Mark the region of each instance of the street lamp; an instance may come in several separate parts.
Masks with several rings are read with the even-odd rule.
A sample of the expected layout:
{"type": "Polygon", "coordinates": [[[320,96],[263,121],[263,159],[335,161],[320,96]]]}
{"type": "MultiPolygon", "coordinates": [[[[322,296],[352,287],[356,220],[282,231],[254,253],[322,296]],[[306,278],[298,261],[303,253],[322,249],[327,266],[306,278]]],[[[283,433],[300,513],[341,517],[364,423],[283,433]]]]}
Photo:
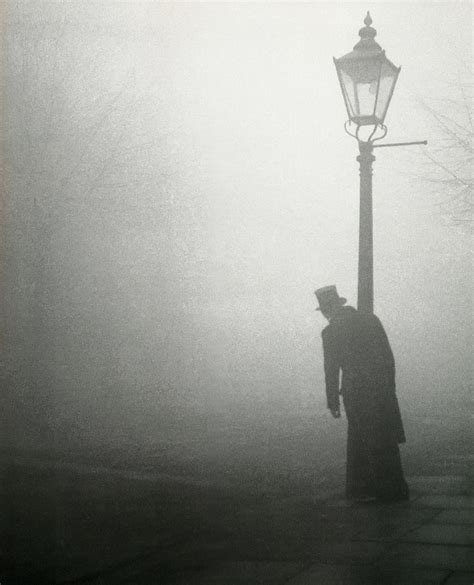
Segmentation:
{"type": "Polygon", "coordinates": [[[359,31],[361,39],[355,46],[353,51],[338,59],[334,59],[346,107],[350,122],[356,124],[358,128],[366,126],[382,127],[400,70],[386,57],[385,53],[374,39],[376,35],[376,30],[370,26],[373,22],[368,12],[364,22],[366,26],[359,31]]]}
{"type": "Polygon", "coordinates": [[[357,139],[360,153],[357,159],[360,164],[360,204],[359,237],[358,292],[358,309],[363,312],[373,313],[374,296],[373,275],[373,222],[372,199],[372,164],[375,160],[373,148],[427,144],[427,141],[404,142],[388,144],[373,144],[387,135],[387,129],[384,122],[400,70],[386,57],[385,52],[375,40],[376,30],[371,27],[372,21],[369,11],[364,21],[365,26],[359,32],[360,40],[354,47],[353,51],[334,61],[336,68],[348,116],[344,127],[347,133],[357,139]]]}
{"type": "Polygon", "coordinates": [[[373,224],[372,199],[372,164],[375,159],[373,155],[374,142],[384,137],[387,131],[384,121],[400,70],[386,57],[385,52],[375,40],[376,30],[371,27],[372,21],[369,11],[364,21],[365,26],[359,32],[360,40],[354,47],[353,51],[334,61],[349,119],[345,125],[346,132],[358,140],[360,155],[356,158],[360,164],[360,202],[358,288],[358,309],[363,312],[373,313],[373,224]],[[366,139],[361,139],[363,133],[366,139]]]}

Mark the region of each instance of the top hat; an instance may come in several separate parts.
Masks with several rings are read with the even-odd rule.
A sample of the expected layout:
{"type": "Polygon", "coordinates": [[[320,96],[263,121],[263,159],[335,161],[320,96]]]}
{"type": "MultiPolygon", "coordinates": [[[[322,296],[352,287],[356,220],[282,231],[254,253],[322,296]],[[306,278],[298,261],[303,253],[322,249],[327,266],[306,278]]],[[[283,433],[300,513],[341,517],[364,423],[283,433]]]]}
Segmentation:
{"type": "Polygon", "coordinates": [[[315,291],[315,294],[319,302],[320,307],[317,308],[318,311],[329,309],[335,306],[340,306],[344,305],[347,301],[347,299],[339,296],[335,285],[331,285],[320,288],[315,291]]]}

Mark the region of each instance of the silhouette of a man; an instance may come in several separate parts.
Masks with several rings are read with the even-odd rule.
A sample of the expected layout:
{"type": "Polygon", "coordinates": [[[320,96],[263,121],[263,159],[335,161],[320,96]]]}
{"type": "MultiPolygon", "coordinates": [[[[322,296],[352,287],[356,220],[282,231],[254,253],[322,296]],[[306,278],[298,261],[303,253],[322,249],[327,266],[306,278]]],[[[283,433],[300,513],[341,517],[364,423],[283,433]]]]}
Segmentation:
{"type": "Polygon", "coordinates": [[[409,496],[408,487],[404,479],[398,445],[406,441],[395,389],[395,364],[393,354],[385,330],[376,315],[361,313],[351,306],[344,306],[347,300],[339,296],[335,286],[326,286],[315,291],[321,313],[330,323],[322,331],[327,404],[334,418],[340,418],[340,398],[341,394],[348,422],[346,492],[347,498],[358,501],[368,500],[374,498],[383,502],[406,500],[409,496]]]}

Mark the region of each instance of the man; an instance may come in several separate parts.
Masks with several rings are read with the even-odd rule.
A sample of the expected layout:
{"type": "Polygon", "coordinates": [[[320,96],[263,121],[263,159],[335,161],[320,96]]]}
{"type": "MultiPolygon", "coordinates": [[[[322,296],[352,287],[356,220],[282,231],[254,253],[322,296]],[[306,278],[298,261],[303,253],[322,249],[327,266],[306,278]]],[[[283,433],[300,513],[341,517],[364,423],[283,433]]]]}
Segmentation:
{"type": "Polygon", "coordinates": [[[334,418],[340,418],[340,393],[342,397],[348,421],[346,492],[347,499],[359,501],[374,499],[383,502],[408,500],[408,487],[403,476],[398,444],[406,441],[395,389],[395,365],[392,350],[381,322],[375,315],[361,313],[351,306],[345,307],[346,299],[339,297],[335,286],[327,286],[314,291],[320,304],[318,309],[330,323],[322,332],[327,401],[327,405],[334,418]],[[343,373],[339,387],[339,373],[343,373]]]}

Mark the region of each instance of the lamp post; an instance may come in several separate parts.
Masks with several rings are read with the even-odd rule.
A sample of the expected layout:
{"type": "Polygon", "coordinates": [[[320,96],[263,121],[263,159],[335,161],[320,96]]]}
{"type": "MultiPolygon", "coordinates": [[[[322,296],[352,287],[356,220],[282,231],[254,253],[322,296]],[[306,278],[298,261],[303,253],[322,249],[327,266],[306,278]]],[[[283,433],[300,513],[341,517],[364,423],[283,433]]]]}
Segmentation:
{"type": "Polygon", "coordinates": [[[360,40],[354,47],[353,51],[334,61],[349,119],[345,125],[346,132],[357,139],[359,147],[360,181],[359,253],[358,266],[358,309],[363,312],[373,313],[374,286],[373,281],[373,224],[372,201],[372,164],[375,159],[373,154],[374,142],[384,137],[387,131],[384,121],[400,70],[385,56],[385,52],[375,40],[376,30],[371,27],[372,20],[368,12],[364,22],[365,26],[359,32],[360,40]]]}

